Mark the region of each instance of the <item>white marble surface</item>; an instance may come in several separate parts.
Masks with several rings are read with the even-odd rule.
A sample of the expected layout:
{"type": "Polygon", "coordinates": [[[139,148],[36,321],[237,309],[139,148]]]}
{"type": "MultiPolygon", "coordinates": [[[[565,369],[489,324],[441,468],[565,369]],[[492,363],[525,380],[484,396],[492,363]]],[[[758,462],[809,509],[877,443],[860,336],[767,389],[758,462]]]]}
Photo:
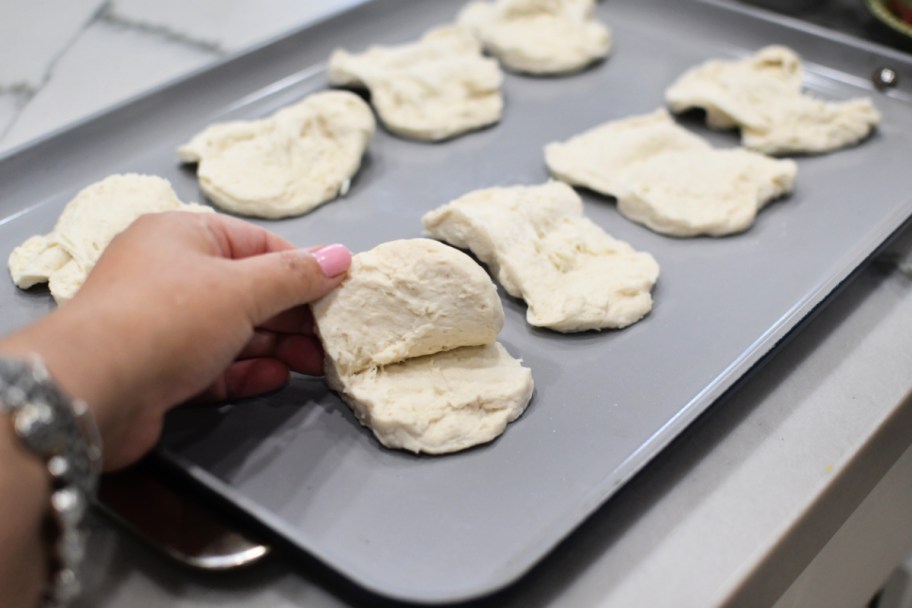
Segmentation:
{"type": "Polygon", "coordinates": [[[3,0],[0,4],[0,138],[0,154],[73,123],[190,72],[324,16],[356,4],[362,0],[3,0]]]}

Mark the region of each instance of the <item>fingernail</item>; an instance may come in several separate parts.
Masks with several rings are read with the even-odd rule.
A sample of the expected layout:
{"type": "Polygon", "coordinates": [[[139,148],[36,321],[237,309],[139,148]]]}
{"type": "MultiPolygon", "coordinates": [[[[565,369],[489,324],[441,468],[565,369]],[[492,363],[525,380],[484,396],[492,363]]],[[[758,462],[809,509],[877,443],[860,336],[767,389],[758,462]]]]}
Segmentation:
{"type": "Polygon", "coordinates": [[[343,273],[351,266],[351,253],[344,245],[338,244],[332,244],[319,248],[311,253],[317,261],[321,268],[322,273],[327,277],[334,277],[343,273]]]}

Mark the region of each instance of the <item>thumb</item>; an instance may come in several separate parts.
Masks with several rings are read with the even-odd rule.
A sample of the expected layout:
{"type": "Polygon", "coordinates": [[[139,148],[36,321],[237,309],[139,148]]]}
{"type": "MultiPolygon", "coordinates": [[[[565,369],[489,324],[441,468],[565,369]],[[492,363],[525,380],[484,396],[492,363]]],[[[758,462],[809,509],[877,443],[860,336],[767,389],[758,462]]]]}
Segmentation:
{"type": "Polygon", "coordinates": [[[237,267],[243,276],[247,292],[252,299],[251,320],[256,326],[286,310],[318,299],[340,284],[351,264],[351,253],[344,245],[334,244],[311,249],[292,249],[253,256],[236,261],[237,267]]]}

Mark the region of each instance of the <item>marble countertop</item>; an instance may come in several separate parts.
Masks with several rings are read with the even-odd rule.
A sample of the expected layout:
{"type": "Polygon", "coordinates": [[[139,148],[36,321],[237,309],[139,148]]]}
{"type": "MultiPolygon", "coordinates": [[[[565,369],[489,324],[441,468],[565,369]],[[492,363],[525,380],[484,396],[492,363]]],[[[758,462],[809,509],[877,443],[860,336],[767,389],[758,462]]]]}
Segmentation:
{"type": "Polygon", "coordinates": [[[309,0],[203,0],[34,0],[0,3],[0,32],[4,59],[0,61],[0,154],[207,65],[325,16],[357,4],[362,0],[334,0],[330,2],[309,0]]]}
{"type": "MultiPolygon", "coordinates": [[[[816,567],[830,576],[802,583],[798,574],[810,571],[830,546],[851,541],[864,551],[865,541],[852,536],[851,517],[870,512],[880,527],[903,522],[899,508],[912,503],[911,492],[901,493],[885,481],[912,468],[912,416],[907,401],[912,370],[912,233],[907,234],[876,264],[867,269],[781,353],[730,399],[673,445],[517,586],[489,603],[500,606],[689,606],[767,604],[778,597],[781,605],[826,605],[838,591],[841,605],[863,605],[885,562],[897,561],[912,544],[912,531],[900,526],[885,545],[882,536],[868,535],[880,544],[860,561],[840,562],[857,569],[846,573],[824,562],[816,567]],[[849,591],[831,584],[834,571],[857,582],[849,591]],[[870,496],[897,509],[866,507],[870,496]]],[[[362,0],[35,0],[0,3],[0,155],[158,86],[362,0]]],[[[364,598],[278,557],[252,570],[226,576],[205,575],[181,569],[102,521],[89,553],[88,592],[79,607],[235,606],[276,607],[362,605],[364,598]]],[[[823,17],[816,13],[802,15],[827,25],[840,24],[876,40],[881,32],[852,0],[812,3],[836,7],[823,17]]]]}

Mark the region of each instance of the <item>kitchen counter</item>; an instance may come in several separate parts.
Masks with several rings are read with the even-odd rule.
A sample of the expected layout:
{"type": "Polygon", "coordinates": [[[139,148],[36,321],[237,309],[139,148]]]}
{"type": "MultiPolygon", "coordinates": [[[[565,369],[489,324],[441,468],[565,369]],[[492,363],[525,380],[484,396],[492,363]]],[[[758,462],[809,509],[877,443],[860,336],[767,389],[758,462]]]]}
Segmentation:
{"type": "MultiPolygon", "coordinates": [[[[912,401],[912,230],[908,229],[742,384],[728,394],[519,583],[483,604],[498,606],[710,606],[714,605],[863,606],[912,547],[912,401]]],[[[0,59],[0,154],[149,89],[356,2],[301,0],[196,0],[37,0],[0,6],[0,32],[18,61],[0,59]]],[[[342,582],[277,555],[248,570],[222,575],[193,572],[169,561],[98,517],[86,570],[87,595],[76,605],[97,607],[218,606],[222,607],[351,606],[375,600],[342,582]]],[[[902,50],[904,41],[890,39],[852,2],[817,2],[803,17],[890,42],[902,50]]]]}

